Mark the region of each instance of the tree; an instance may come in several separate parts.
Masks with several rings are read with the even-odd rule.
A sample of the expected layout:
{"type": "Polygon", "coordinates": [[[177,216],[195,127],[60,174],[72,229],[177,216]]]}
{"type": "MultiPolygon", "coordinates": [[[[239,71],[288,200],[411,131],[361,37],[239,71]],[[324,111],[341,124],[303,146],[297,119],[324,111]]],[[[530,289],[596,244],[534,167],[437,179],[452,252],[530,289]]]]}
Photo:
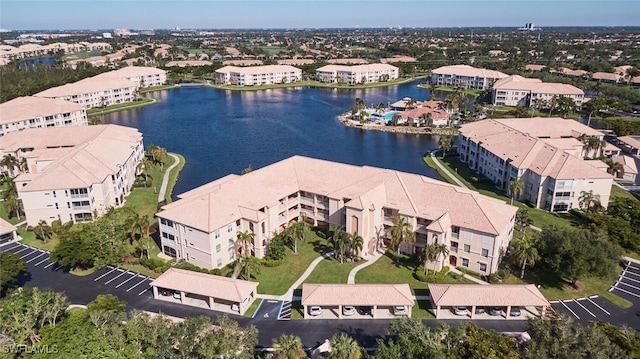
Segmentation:
{"type": "Polygon", "coordinates": [[[273,347],[275,355],[275,359],[302,359],[306,358],[306,354],[303,348],[302,343],[300,337],[294,335],[282,334],[279,339],[276,340],[274,339],[273,347]]]}
{"type": "Polygon", "coordinates": [[[516,349],[515,340],[505,336],[493,330],[488,330],[477,326],[469,321],[466,326],[466,335],[462,345],[458,350],[458,354],[463,358],[494,358],[517,359],[520,357],[516,349]]]}
{"type": "Polygon", "coordinates": [[[415,233],[412,228],[410,223],[403,217],[399,216],[395,216],[391,217],[393,224],[388,230],[388,234],[390,237],[390,246],[395,249],[396,255],[396,265],[399,261],[400,253],[400,244],[404,242],[407,243],[415,243],[415,233]]]}
{"type": "Polygon", "coordinates": [[[523,236],[522,240],[517,240],[513,242],[513,249],[510,255],[516,263],[521,264],[521,270],[520,279],[524,278],[525,271],[527,264],[530,266],[534,266],[537,261],[540,260],[540,256],[538,252],[537,245],[537,238],[534,234],[534,236],[528,238],[523,236]]]}
{"type": "Polygon", "coordinates": [[[240,232],[240,230],[237,234],[237,239],[235,243],[236,247],[236,250],[239,254],[244,256],[248,254],[253,246],[254,239],[255,237],[255,233],[247,231],[240,232]]]}
{"type": "Polygon", "coordinates": [[[349,233],[345,232],[343,227],[338,225],[330,226],[331,237],[330,235],[329,240],[332,245],[334,250],[334,254],[335,258],[339,259],[341,264],[344,264],[344,259],[345,249],[349,241],[349,233]]]}
{"type": "Polygon", "coordinates": [[[329,359],[360,359],[362,356],[361,349],[357,342],[351,337],[344,333],[337,333],[329,340],[331,348],[329,359]]]}
{"type": "Polygon", "coordinates": [[[155,246],[156,248],[156,244],[155,241],[149,236],[148,235],[141,237],[137,242],[137,249],[140,250],[140,257],[142,257],[142,255],[146,254],[146,258],[149,259],[150,257],[150,252],[155,246]]]}
{"type": "Polygon", "coordinates": [[[27,268],[25,262],[21,260],[19,255],[14,253],[6,252],[0,252],[0,294],[4,293],[5,289],[11,284],[15,282],[20,276],[27,273],[27,268]]]}
{"type": "Polygon", "coordinates": [[[435,260],[435,245],[430,243],[427,243],[423,249],[422,253],[422,257],[424,262],[424,273],[426,277],[428,274],[428,265],[429,263],[433,263],[435,260]]]}
{"type": "Polygon", "coordinates": [[[620,178],[624,176],[624,167],[622,163],[613,161],[614,160],[609,160],[608,163],[608,172],[617,177],[620,178]]]}
{"type": "Polygon", "coordinates": [[[42,220],[40,220],[36,226],[33,229],[37,239],[41,240],[43,243],[47,243],[48,240],[52,237],[53,233],[52,228],[48,225],[46,221],[42,220]]]}
{"type": "Polygon", "coordinates": [[[511,205],[513,205],[514,197],[519,197],[522,193],[524,189],[524,183],[518,178],[514,178],[510,183],[509,189],[508,190],[511,197],[511,205]]]}
{"type": "Polygon", "coordinates": [[[602,207],[600,201],[600,194],[594,194],[592,190],[587,191],[581,191],[579,201],[580,208],[584,209],[586,212],[595,211],[599,210],[602,207]]]}
{"type": "Polygon", "coordinates": [[[378,103],[380,104],[377,104],[376,108],[376,112],[378,112],[380,114],[384,113],[385,109],[385,105],[382,103],[378,103]]]}
{"type": "Polygon", "coordinates": [[[3,156],[2,160],[0,160],[0,166],[7,168],[11,177],[14,177],[14,171],[19,164],[19,160],[14,156],[10,153],[7,153],[7,154],[3,156]]]}
{"type": "Polygon", "coordinates": [[[285,237],[289,243],[293,246],[294,254],[298,253],[297,249],[297,245],[298,241],[304,241],[305,232],[307,231],[308,225],[305,221],[300,220],[287,228],[285,231],[285,237]]]}
{"type": "Polygon", "coordinates": [[[144,155],[137,167],[138,171],[142,170],[144,172],[145,178],[145,182],[148,182],[148,170],[152,167],[154,162],[148,157],[144,155]]]}
{"type": "Polygon", "coordinates": [[[87,309],[88,313],[99,312],[111,312],[120,313],[124,312],[126,306],[126,302],[118,300],[118,297],[112,294],[106,294],[104,295],[99,295],[91,302],[87,304],[87,309]]]}
{"type": "Polygon", "coordinates": [[[443,150],[443,154],[442,158],[446,157],[446,152],[451,149],[451,148],[453,144],[453,136],[449,135],[441,135],[438,142],[438,147],[442,149],[443,150]]]}
{"type": "Polygon", "coordinates": [[[261,263],[257,258],[251,255],[242,255],[236,260],[234,268],[233,277],[247,280],[251,280],[253,274],[260,274],[261,263]]]}
{"type": "Polygon", "coordinates": [[[356,252],[354,253],[356,257],[360,257],[360,253],[363,249],[364,241],[363,237],[361,236],[356,232],[355,232],[351,235],[350,240],[350,246],[349,244],[350,249],[354,250],[356,252]]]}
{"type": "Polygon", "coordinates": [[[242,175],[253,172],[253,168],[251,164],[249,164],[246,168],[242,170],[241,175],[242,175]]]}

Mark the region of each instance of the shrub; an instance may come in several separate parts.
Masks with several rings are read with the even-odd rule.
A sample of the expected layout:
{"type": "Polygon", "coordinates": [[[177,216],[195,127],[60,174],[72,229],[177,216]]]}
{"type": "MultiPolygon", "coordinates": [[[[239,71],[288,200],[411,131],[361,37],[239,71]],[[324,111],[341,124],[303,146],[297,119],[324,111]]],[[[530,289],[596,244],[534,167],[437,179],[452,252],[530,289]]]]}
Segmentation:
{"type": "Polygon", "coordinates": [[[510,276],[510,272],[508,268],[500,268],[497,273],[498,277],[501,279],[505,279],[509,277],[510,276]]]}
{"type": "Polygon", "coordinates": [[[480,279],[483,276],[479,273],[468,269],[469,268],[461,267],[457,267],[458,270],[464,273],[480,279]]]}
{"type": "Polygon", "coordinates": [[[139,260],[140,264],[150,269],[155,271],[156,268],[161,268],[166,263],[162,260],[157,258],[146,259],[148,258],[144,257],[139,260]]]}
{"type": "Polygon", "coordinates": [[[434,283],[441,282],[444,278],[449,272],[449,267],[446,266],[442,268],[442,270],[436,273],[429,271],[428,275],[425,276],[424,271],[424,266],[419,266],[414,273],[414,278],[421,282],[429,282],[434,283]]]}
{"type": "Polygon", "coordinates": [[[471,179],[471,182],[477,182],[479,181],[478,177],[473,176],[469,179],[471,179]]]}
{"type": "Polygon", "coordinates": [[[491,274],[487,276],[488,282],[491,283],[497,283],[501,281],[499,275],[495,273],[491,273],[491,274]]]}

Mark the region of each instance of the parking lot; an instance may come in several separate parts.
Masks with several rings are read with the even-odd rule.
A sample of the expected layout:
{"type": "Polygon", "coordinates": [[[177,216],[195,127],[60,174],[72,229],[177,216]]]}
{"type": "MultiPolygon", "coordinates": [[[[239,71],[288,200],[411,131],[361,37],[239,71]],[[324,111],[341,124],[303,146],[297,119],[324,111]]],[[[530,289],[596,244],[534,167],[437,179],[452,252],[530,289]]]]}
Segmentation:
{"type": "Polygon", "coordinates": [[[4,244],[1,248],[2,251],[9,252],[19,255],[20,257],[27,265],[35,267],[41,266],[40,267],[54,271],[63,271],[69,269],[51,261],[49,257],[49,252],[16,242],[4,244]]]}
{"type": "Polygon", "coordinates": [[[640,298],[640,264],[628,262],[614,285],[608,290],[613,293],[633,301],[638,301],[640,298]]]}
{"type": "Polygon", "coordinates": [[[613,310],[615,313],[617,307],[610,302],[596,295],[577,299],[570,299],[559,301],[552,301],[550,302],[555,311],[567,313],[577,321],[584,322],[595,320],[609,321],[613,310]]]}
{"type": "Polygon", "coordinates": [[[139,296],[148,293],[150,294],[151,290],[150,283],[153,279],[149,277],[117,267],[107,266],[93,274],[98,276],[93,280],[96,282],[101,283],[106,286],[110,286],[123,291],[126,293],[134,293],[139,296]]]}

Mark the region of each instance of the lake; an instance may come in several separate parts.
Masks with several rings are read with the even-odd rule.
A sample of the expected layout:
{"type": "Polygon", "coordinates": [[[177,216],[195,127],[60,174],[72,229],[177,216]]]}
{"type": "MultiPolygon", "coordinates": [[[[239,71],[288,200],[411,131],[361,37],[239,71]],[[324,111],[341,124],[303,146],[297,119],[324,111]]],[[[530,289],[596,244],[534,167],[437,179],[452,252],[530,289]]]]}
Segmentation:
{"type": "Polygon", "coordinates": [[[295,155],[300,155],[357,165],[367,165],[394,169],[439,178],[436,172],[424,164],[422,157],[426,151],[437,148],[438,136],[397,134],[344,127],[336,117],[353,106],[357,97],[363,99],[367,105],[394,102],[405,97],[421,100],[429,99],[429,90],[416,87],[418,82],[394,86],[360,90],[292,88],[252,91],[240,91],[218,90],[207,87],[188,87],[152,92],[144,95],[160,100],[154,105],[102,115],[102,123],[116,124],[138,128],[143,133],[145,146],[154,144],[183,155],[187,161],[174,190],[174,196],[229,174],[238,173],[250,165],[256,169],[295,155]]]}

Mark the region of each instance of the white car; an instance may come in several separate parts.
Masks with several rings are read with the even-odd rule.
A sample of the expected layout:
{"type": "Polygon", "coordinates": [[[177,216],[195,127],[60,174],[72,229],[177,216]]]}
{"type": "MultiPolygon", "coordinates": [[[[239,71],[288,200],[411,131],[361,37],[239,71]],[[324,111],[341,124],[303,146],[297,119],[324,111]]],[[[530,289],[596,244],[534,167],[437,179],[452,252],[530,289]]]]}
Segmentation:
{"type": "Polygon", "coordinates": [[[318,316],[322,314],[322,308],[319,306],[311,306],[309,309],[309,314],[312,316],[318,316]]]}
{"type": "Polygon", "coordinates": [[[464,316],[469,315],[469,311],[467,307],[459,306],[457,306],[453,308],[453,310],[455,315],[464,316]]]}
{"type": "Polygon", "coordinates": [[[405,315],[407,314],[405,306],[394,306],[393,309],[393,314],[397,316],[405,315]]]}
{"type": "Polygon", "coordinates": [[[343,309],[343,315],[348,316],[350,316],[355,315],[356,311],[355,307],[351,306],[344,306],[343,309]]]}
{"type": "Polygon", "coordinates": [[[512,307],[510,313],[510,315],[514,317],[518,317],[521,316],[521,309],[518,307],[512,307]]]}
{"type": "Polygon", "coordinates": [[[239,307],[237,303],[235,303],[231,305],[231,310],[235,312],[239,312],[239,307]]]}

